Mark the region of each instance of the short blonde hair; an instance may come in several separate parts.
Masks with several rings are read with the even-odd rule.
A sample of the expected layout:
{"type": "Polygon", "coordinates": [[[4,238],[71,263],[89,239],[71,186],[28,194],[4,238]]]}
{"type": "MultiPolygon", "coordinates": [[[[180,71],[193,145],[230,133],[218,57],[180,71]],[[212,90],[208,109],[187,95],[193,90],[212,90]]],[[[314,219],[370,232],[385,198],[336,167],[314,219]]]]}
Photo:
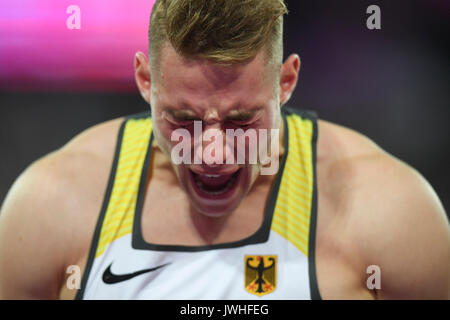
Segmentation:
{"type": "Polygon", "coordinates": [[[266,52],[266,58],[277,65],[281,65],[283,54],[283,15],[288,12],[283,0],[157,0],[154,4],[150,20],[149,35],[149,53],[152,66],[157,65],[163,46],[167,41],[171,44],[178,54],[188,58],[206,59],[218,63],[228,64],[244,62],[253,57],[265,46],[266,52]]]}

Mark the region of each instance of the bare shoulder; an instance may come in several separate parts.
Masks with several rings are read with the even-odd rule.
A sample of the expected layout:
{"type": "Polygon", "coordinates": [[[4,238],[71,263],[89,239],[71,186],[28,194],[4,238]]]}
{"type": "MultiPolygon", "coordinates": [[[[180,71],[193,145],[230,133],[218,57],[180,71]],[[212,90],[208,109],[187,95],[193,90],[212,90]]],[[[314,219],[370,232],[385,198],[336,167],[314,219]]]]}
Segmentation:
{"type": "Polygon", "coordinates": [[[119,118],[99,124],[82,132],[61,148],[32,163],[15,181],[2,205],[0,215],[0,298],[56,298],[59,292],[61,282],[64,278],[67,266],[77,261],[89,245],[98,215],[108,178],[117,139],[117,134],[123,119],[119,118]]]}
{"type": "Polygon", "coordinates": [[[361,134],[347,128],[321,121],[319,127],[318,164],[319,191],[328,200],[328,206],[334,208],[329,220],[343,232],[355,258],[359,256],[361,278],[367,278],[366,268],[372,264],[380,267],[383,281],[381,290],[376,294],[380,298],[394,298],[398,299],[419,298],[439,298],[448,299],[450,290],[450,228],[443,206],[432,187],[420,173],[409,165],[384,151],[372,141],[361,134]]]}

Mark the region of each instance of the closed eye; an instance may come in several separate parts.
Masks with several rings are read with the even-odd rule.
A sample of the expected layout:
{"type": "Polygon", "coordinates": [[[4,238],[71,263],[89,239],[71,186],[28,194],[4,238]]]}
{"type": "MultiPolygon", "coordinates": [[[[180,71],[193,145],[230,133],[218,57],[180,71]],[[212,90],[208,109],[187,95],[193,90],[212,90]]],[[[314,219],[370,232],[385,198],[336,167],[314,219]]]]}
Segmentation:
{"type": "Polygon", "coordinates": [[[262,115],[261,109],[245,110],[240,109],[242,110],[237,109],[239,110],[234,110],[230,112],[230,113],[226,118],[227,121],[232,124],[236,126],[247,127],[255,123],[259,120],[262,115]]]}
{"type": "Polygon", "coordinates": [[[179,126],[186,126],[193,125],[195,120],[196,121],[201,121],[199,118],[193,115],[187,115],[185,114],[181,115],[177,115],[176,113],[172,112],[169,111],[166,115],[165,117],[167,121],[174,125],[179,126]]]}
{"type": "Polygon", "coordinates": [[[197,121],[202,121],[198,119],[191,119],[193,120],[185,119],[181,119],[177,120],[171,119],[167,119],[172,125],[185,127],[194,125],[194,122],[197,121]]]}
{"type": "Polygon", "coordinates": [[[254,124],[256,122],[253,120],[244,120],[246,121],[240,120],[230,120],[229,122],[231,125],[243,128],[246,128],[254,124]]]}

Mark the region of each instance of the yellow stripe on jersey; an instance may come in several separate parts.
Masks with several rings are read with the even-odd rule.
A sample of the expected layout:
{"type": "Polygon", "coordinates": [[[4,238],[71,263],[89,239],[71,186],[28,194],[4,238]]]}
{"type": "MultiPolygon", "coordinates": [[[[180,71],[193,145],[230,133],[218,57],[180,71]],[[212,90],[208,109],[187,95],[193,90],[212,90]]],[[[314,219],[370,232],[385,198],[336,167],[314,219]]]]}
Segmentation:
{"type": "Polygon", "coordinates": [[[313,131],[313,124],[311,120],[301,118],[298,114],[287,115],[289,148],[284,170],[276,203],[271,229],[289,241],[308,257],[308,246],[310,218],[313,193],[314,170],[313,169],[313,147],[312,143],[313,131]]]}
{"type": "Polygon", "coordinates": [[[150,135],[152,130],[152,123],[150,118],[145,118],[141,119],[130,119],[126,122],[123,133],[116,173],[111,194],[103,222],[95,257],[102,255],[106,249],[107,246],[115,240],[132,232],[132,228],[141,174],[150,139],[150,135]]]}

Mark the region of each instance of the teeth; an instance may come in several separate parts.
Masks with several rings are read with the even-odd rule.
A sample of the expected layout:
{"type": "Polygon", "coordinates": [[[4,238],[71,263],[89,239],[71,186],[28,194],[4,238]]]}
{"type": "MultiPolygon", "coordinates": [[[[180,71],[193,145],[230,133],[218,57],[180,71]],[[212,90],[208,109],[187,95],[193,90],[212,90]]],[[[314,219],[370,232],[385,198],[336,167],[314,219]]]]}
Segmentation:
{"type": "Polygon", "coordinates": [[[206,174],[202,176],[206,176],[208,178],[217,178],[221,176],[219,175],[206,174]]]}

